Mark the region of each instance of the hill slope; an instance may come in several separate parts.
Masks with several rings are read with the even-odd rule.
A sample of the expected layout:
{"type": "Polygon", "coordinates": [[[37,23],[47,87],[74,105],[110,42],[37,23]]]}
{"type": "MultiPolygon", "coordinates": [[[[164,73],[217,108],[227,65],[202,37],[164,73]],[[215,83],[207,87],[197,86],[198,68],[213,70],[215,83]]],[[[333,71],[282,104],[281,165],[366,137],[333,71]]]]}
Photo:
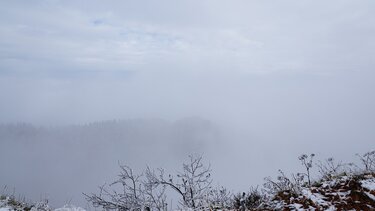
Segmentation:
{"type": "Polygon", "coordinates": [[[267,210],[375,210],[375,173],[369,174],[353,175],[349,176],[345,175],[339,176],[335,178],[317,183],[308,188],[302,188],[300,194],[293,194],[289,192],[281,192],[275,195],[271,201],[262,205],[255,210],[269,209],[267,210]]]}

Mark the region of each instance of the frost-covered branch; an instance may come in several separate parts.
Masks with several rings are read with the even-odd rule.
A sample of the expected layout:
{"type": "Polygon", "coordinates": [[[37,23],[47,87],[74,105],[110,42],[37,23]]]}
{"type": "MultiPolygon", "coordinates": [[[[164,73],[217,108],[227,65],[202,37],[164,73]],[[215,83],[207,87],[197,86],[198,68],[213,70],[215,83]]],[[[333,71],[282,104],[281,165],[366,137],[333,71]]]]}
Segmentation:
{"type": "Polygon", "coordinates": [[[314,159],[315,154],[310,154],[310,156],[306,155],[307,154],[302,154],[302,155],[297,158],[301,161],[301,162],[304,167],[305,167],[306,171],[307,172],[302,174],[305,174],[307,177],[309,187],[310,185],[311,187],[311,181],[310,170],[312,167],[313,161],[313,157],[314,159]]]}
{"type": "Polygon", "coordinates": [[[364,170],[366,172],[374,172],[375,170],[375,150],[368,152],[362,155],[358,154],[356,154],[359,158],[364,167],[363,171],[364,170]]]}
{"type": "Polygon", "coordinates": [[[94,207],[101,207],[106,210],[137,210],[148,209],[165,210],[166,206],[167,206],[166,202],[165,187],[154,184],[147,175],[143,177],[143,174],[138,175],[134,174],[133,170],[129,167],[124,165],[120,165],[121,171],[118,180],[112,183],[108,186],[104,185],[100,187],[100,191],[99,194],[84,194],[87,200],[92,203],[94,207]],[[113,187],[112,188],[112,191],[108,191],[107,187],[113,187]]]}
{"type": "Polygon", "coordinates": [[[181,205],[185,208],[191,208],[195,209],[203,206],[205,196],[212,182],[211,177],[211,170],[210,166],[205,167],[202,162],[202,156],[197,156],[191,155],[188,163],[183,163],[183,171],[177,174],[177,179],[175,180],[173,176],[169,174],[166,179],[163,169],[159,169],[159,174],[157,175],[149,170],[146,171],[150,181],[151,181],[155,184],[162,185],[169,187],[178,193],[181,197],[181,205]]]}

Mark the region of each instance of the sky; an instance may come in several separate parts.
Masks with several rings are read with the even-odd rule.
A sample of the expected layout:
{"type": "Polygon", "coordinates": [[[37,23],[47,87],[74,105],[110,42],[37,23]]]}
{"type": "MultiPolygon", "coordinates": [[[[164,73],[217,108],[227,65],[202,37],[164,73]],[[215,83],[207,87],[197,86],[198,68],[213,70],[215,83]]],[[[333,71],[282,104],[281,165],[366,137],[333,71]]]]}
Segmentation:
{"type": "MultiPolygon", "coordinates": [[[[182,118],[194,116],[210,120],[221,127],[227,144],[235,147],[226,153],[227,160],[219,169],[223,170],[233,163],[243,162],[260,170],[259,175],[267,176],[279,168],[295,168],[294,161],[299,154],[313,152],[324,158],[332,155],[342,159],[352,159],[356,152],[365,152],[373,147],[375,135],[375,73],[373,69],[375,65],[375,2],[370,0],[296,1],[251,1],[239,0],[225,1],[203,0],[175,1],[169,0],[153,1],[149,0],[135,1],[62,1],[56,0],[36,1],[0,1],[0,124],[23,122],[44,126],[58,126],[116,119],[159,118],[174,121],[182,118]]],[[[245,181],[253,176],[252,169],[237,175],[237,181],[245,181]]],[[[243,167],[232,167],[234,172],[243,167]]],[[[223,173],[222,181],[229,176],[223,173]]]]}
{"type": "MultiPolygon", "coordinates": [[[[333,1],[329,2],[311,1],[190,1],[106,1],[53,1],[5,1],[1,3],[0,56],[1,122],[25,121],[43,125],[78,123],[105,119],[134,117],[151,115],[172,118],[189,115],[206,115],[210,117],[222,113],[229,113],[238,106],[253,111],[251,99],[254,95],[262,95],[268,89],[286,89],[293,84],[298,87],[289,87],[291,92],[310,88],[319,92],[321,81],[332,80],[332,85],[326,89],[335,87],[335,79],[345,83],[342,78],[367,78],[372,76],[374,48],[374,16],[372,10],[375,5],[372,1],[333,1]],[[320,82],[307,84],[303,80],[316,80],[320,82]],[[217,111],[210,116],[211,109],[217,111]]],[[[291,100],[292,94],[284,100],[291,100]]],[[[351,87],[356,91],[360,87],[351,87]]]]}

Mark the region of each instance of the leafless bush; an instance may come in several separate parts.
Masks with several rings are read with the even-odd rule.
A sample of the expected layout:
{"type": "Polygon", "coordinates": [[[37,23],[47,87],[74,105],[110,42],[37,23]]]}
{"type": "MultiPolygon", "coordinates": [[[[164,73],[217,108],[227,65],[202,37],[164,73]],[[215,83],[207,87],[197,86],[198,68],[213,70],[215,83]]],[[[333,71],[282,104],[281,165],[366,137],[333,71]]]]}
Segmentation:
{"type": "Polygon", "coordinates": [[[259,207],[266,199],[265,195],[258,190],[258,187],[254,188],[255,187],[251,187],[249,192],[245,193],[246,192],[236,194],[233,198],[233,205],[231,206],[237,210],[243,210],[254,209],[259,208],[259,207]]]}
{"type": "MultiPolygon", "coordinates": [[[[26,200],[24,196],[20,197],[22,196],[15,197],[14,192],[10,195],[4,193],[0,195],[0,211],[2,206],[10,207],[9,210],[20,210],[39,211],[53,211],[50,207],[47,199],[44,199],[36,203],[26,202],[26,200]]],[[[6,188],[5,186],[4,191],[6,188]]]]}
{"type": "Polygon", "coordinates": [[[212,182],[211,175],[211,170],[210,166],[206,167],[204,165],[202,162],[202,156],[190,155],[189,158],[189,162],[183,164],[183,171],[177,174],[176,180],[172,175],[169,174],[167,179],[164,174],[164,170],[160,170],[158,175],[152,172],[148,172],[149,180],[154,184],[159,185],[163,185],[171,188],[177,192],[181,197],[180,203],[183,208],[187,208],[196,209],[203,207],[205,203],[205,197],[209,190],[210,186],[212,182]]]}
{"type": "Polygon", "coordinates": [[[34,205],[32,207],[30,211],[52,211],[52,209],[50,207],[47,199],[43,199],[45,200],[42,200],[38,202],[34,205]]]}
{"type": "Polygon", "coordinates": [[[332,178],[340,175],[341,174],[348,173],[349,175],[353,171],[351,167],[355,164],[351,163],[344,163],[341,161],[336,162],[333,157],[329,158],[324,161],[325,162],[319,161],[315,164],[317,165],[319,170],[318,170],[324,180],[328,180],[332,179],[332,178]]]}
{"type": "Polygon", "coordinates": [[[232,195],[225,187],[221,186],[222,187],[210,188],[209,190],[206,197],[206,203],[208,207],[212,210],[219,209],[229,209],[231,206],[232,195]]]}
{"type": "Polygon", "coordinates": [[[288,178],[282,170],[279,170],[279,175],[276,180],[272,180],[272,178],[268,177],[265,178],[265,182],[263,185],[267,194],[275,195],[281,192],[287,192],[296,195],[298,195],[301,191],[304,181],[304,177],[305,175],[301,173],[293,174],[292,174],[291,178],[288,178]]]}
{"type": "Polygon", "coordinates": [[[375,170],[375,150],[368,152],[362,155],[360,154],[356,154],[359,158],[361,162],[364,167],[363,171],[368,172],[374,172],[375,170]]]}
{"type": "Polygon", "coordinates": [[[166,197],[164,193],[166,187],[162,186],[158,186],[149,181],[149,178],[142,175],[136,175],[130,167],[124,165],[120,165],[121,170],[118,180],[112,183],[108,186],[104,185],[100,187],[100,191],[99,194],[90,194],[92,195],[84,194],[87,200],[92,203],[94,207],[101,207],[106,210],[119,210],[123,211],[128,210],[137,210],[148,209],[165,210],[167,205],[166,203],[166,197]],[[110,192],[108,189],[110,186],[112,189],[110,192]],[[121,187],[116,189],[115,185],[121,187]]]}
{"type": "Polygon", "coordinates": [[[196,209],[204,207],[210,188],[211,181],[210,166],[205,167],[202,162],[202,156],[189,156],[189,162],[183,165],[183,171],[177,174],[177,180],[170,174],[166,178],[164,169],[157,169],[156,171],[148,167],[143,174],[136,175],[130,167],[120,165],[121,171],[118,180],[112,183],[108,186],[101,186],[99,194],[84,194],[87,200],[92,203],[94,207],[100,207],[106,210],[154,210],[167,210],[166,188],[170,188],[176,191],[181,197],[181,204],[183,208],[189,208],[196,209]]]}

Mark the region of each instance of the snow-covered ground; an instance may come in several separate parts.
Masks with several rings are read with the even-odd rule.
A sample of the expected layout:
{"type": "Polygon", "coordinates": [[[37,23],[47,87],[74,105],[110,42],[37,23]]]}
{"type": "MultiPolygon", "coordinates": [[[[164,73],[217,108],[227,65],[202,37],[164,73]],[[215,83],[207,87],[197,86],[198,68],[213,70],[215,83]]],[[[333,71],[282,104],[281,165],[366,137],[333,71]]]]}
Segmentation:
{"type": "MultiPolygon", "coordinates": [[[[53,209],[48,206],[49,205],[42,202],[43,203],[36,203],[31,209],[31,211],[86,211],[85,209],[71,205],[66,205],[60,208],[54,209],[53,209]]],[[[4,198],[6,199],[0,200],[0,211],[9,211],[24,210],[23,208],[29,207],[30,206],[25,203],[19,202],[17,202],[17,204],[11,202],[11,198],[9,197],[4,198]]]]}
{"type": "Polygon", "coordinates": [[[286,195],[273,201],[271,207],[282,210],[284,209],[291,210],[375,210],[375,174],[364,174],[362,175],[341,176],[327,181],[323,181],[321,184],[310,187],[303,188],[300,194],[296,197],[286,195]]]}
{"type": "Polygon", "coordinates": [[[64,207],[55,209],[54,211],[84,211],[86,210],[80,207],[76,207],[72,205],[65,205],[64,207]]]}

